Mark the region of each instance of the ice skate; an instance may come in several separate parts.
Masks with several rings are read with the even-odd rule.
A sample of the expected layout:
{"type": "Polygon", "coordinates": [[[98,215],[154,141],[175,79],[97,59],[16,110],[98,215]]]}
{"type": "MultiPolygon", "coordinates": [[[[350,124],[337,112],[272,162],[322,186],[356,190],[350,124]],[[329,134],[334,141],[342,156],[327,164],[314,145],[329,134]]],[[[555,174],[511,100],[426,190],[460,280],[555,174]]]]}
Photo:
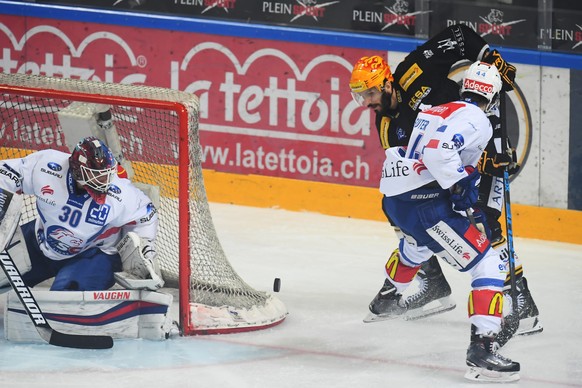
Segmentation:
{"type": "MultiPolygon", "coordinates": [[[[532,297],[527,285],[526,277],[522,277],[516,281],[516,287],[518,292],[517,297],[517,313],[512,308],[512,312],[505,317],[503,322],[501,331],[497,336],[497,342],[499,347],[503,346],[515,335],[530,335],[542,332],[543,327],[538,317],[539,313],[538,309],[532,297]]],[[[505,291],[505,300],[511,303],[511,290],[505,291]]]]}
{"type": "Polygon", "coordinates": [[[397,293],[395,286],[387,279],[386,279],[382,287],[369,306],[370,311],[364,319],[365,323],[392,319],[398,317],[405,313],[407,309],[402,298],[402,295],[397,293]]]}
{"type": "Polygon", "coordinates": [[[528,287],[526,278],[524,277],[518,280],[516,285],[518,291],[517,300],[518,304],[519,326],[516,335],[526,335],[535,334],[544,330],[538,317],[539,313],[538,309],[532,297],[528,287]]]}
{"type": "Polygon", "coordinates": [[[405,320],[415,320],[438,314],[454,309],[456,305],[454,301],[451,297],[451,289],[442,271],[437,257],[434,256],[423,264],[417,275],[417,277],[420,283],[419,287],[419,291],[405,298],[405,303],[408,309],[405,315],[403,316],[405,320]]]}
{"type": "Polygon", "coordinates": [[[465,373],[465,378],[475,381],[486,382],[509,382],[519,380],[520,364],[502,356],[496,352],[496,347],[495,336],[475,335],[476,328],[472,324],[471,331],[471,341],[468,349],[466,362],[470,369],[465,373]]]}

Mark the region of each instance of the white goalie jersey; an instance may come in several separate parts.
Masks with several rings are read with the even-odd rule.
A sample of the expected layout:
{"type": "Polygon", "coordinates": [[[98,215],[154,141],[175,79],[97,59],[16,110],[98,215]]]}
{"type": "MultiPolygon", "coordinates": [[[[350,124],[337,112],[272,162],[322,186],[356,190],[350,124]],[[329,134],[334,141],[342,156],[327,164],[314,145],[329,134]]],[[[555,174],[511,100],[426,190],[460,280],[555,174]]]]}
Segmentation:
{"type": "Polygon", "coordinates": [[[12,191],[35,196],[38,213],[35,227],[38,244],[45,255],[54,260],[64,260],[88,249],[96,247],[108,254],[117,253],[116,244],[129,230],[146,239],[155,240],[157,231],[158,219],[156,209],[148,197],[128,180],[115,176],[110,187],[104,204],[100,205],[92,200],[88,193],[77,189],[69,168],[69,158],[70,154],[54,150],[43,150],[19,159],[11,159],[0,161],[0,186],[12,191]]]}

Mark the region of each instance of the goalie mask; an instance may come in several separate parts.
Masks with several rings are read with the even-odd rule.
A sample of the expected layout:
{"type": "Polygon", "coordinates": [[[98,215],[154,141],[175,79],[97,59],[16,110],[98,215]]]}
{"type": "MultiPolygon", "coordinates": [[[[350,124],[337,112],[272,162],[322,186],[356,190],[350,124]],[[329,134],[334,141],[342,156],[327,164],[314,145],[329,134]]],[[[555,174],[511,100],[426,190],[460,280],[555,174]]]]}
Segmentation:
{"type": "Polygon", "coordinates": [[[113,178],[117,172],[117,163],[113,155],[107,146],[100,140],[94,137],[87,137],[76,145],[69,160],[72,175],[76,182],[86,190],[97,204],[102,205],[105,201],[109,187],[113,178]]]}
{"type": "Polygon", "coordinates": [[[379,56],[373,56],[369,57],[362,57],[355,63],[349,84],[352,94],[353,99],[361,106],[365,106],[366,102],[373,98],[376,95],[381,95],[386,80],[392,82],[394,79],[389,66],[383,58],[379,56]]]}
{"type": "Polygon", "coordinates": [[[502,88],[502,81],[499,72],[495,66],[484,62],[474,62],[467,70],[463,79],[460,92],[462,94],[468,92],[484,97],[488,102],[484,112],[488,112],[498,105],[499,101],[499,93],[502,88]]]}

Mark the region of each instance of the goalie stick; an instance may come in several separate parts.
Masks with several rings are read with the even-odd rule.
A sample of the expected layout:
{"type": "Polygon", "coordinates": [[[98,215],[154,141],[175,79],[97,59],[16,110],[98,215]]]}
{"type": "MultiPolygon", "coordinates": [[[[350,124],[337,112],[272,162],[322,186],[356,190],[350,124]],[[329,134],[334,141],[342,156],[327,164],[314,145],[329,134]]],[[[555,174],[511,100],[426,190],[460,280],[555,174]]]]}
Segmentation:
{"type": "Polygon", "coordinates": [[[7,277],[11,286],[14,290],[28,315],[33,323],[41,338],[52,345],[71,348],[86,349],[110,349],[113,345],[113,341],[112,337],[103,335],[88,335],[68,334],[57,331],[52,328],[47,321],[31,291],[25,284],[18,269],[8,251],[11,247],[8,242],[13,234],[18,225],[22,200],[21,196],[2,189],[0,189],[0,231],[2,231],[0,242],[0,265],[7,277]]]}

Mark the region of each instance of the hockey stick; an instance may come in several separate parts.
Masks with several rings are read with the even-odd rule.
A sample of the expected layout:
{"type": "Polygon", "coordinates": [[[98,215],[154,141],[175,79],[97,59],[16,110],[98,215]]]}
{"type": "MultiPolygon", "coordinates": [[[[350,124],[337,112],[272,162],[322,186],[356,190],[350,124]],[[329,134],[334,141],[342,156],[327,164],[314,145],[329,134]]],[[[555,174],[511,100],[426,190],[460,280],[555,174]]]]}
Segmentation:
{"type": "MultiPolygon", "coordinates": [[[[113,345],[113,337],[100,335],[96,336],[86,335],[67,334],[54,330],[48,323],[37,302],[29,288],[24,282],[18,269],[8,251],[12,246],[6,241],[1,241],[0,250],[0,265],[28,315],[33,323],[41,338],[52,345],[71,348],[88,349],[110,349],[113,345]]],[[[0,225],[10,216],[14,216],[15,210],[19,210],[16,218],[10,221],[12,233],[11,236],[18,225],[20,206],[13,206],[19,202],[15,200],[12,208],[10,205],[12,201],[20,196],[7,191],[0,189],[0,225]]],[[[8,240],[10,238],[3,236],[8,240]]]]}
{"type": "MultiPolygon", "coordinates": [[[[504,188],[504,204],[506,225],[506,229],[508,252],[509,271],[510,279],[510,294],[514,308],[517,308],[517,293],[515,267],[515,254],[513,240],[513,232],[511,206],[510,193],[509,171],[508,173],[509,165],[504,168],[503,184],[504,188]]],[[[500,93],[500,109],[502,149],[503,154],[507,151],[508,136],[507,132],[506,111],[506,93],[502,90],[500,93]]]]}

